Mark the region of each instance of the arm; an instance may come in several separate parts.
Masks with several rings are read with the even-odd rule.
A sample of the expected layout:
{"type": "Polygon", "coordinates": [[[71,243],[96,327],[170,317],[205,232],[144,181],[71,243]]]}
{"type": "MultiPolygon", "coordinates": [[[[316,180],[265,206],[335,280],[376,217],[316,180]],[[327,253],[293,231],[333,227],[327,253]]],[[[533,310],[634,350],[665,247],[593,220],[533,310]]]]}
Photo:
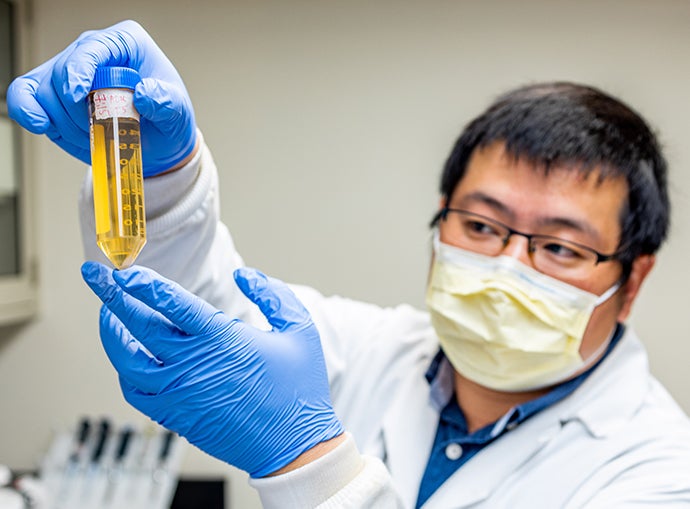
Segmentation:
{"type": "MultiPolygon", "coordinates": [[[[135,105],[141,115],[149,243],[140,261],[182,282],[186,288],[212,302],[217,308],[154,272],[139,267],[114,273],[100,264],[86,263],[83,272],[85,280],[104,303],[101,314],[101,340],[112,363],[119,374],[123,395],[132,405],[210,454],[250,473],[255,480],[273,473],[272,482],[297,487],[299,480],[313,483],[315,463],[320,462],[319,475],[333,470],[329,498],[337,501],[342,490],[348,500],[377,500],[382,490],[391,495],[387,474],[380,463],[373,478],[350,440],[339,440],[343,430],[331,406],[318,333],[303,307],[280,285],[250,270],[234,271],[241,293],[230,278],[233,270],[242,265],[227,231],[218,218],[216,173],[210,156],[197,132],[192,107],[178,73],[144,30],[135,22],[123,22],[101,31],[87,32],[57,56],[13,82],[7,94],[11,118],[33,133],[44,134],[74,157],[88,163],[88,128],[85,101],[96,66],[109,64],[130,65],[144,77],[135,90],[135,105]],[[247,315],[256,303],[274,328],[262,332],[235,318],[247,315]],[[373,493],[363,488],[362,479],[372,479],[380,487],[373,493]],[[294,353],[296,362],[284,362],[294,353]]],[[[91,195],[88,179],[81,197],[82,223],[88,257],[99,257],[92,240],[91,195]]]]}

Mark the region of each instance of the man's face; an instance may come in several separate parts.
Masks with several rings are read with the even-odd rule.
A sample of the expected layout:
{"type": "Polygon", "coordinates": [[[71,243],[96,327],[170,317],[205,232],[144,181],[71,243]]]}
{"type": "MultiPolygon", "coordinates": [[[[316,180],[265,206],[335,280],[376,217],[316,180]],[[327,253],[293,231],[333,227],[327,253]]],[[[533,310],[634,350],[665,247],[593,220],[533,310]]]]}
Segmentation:
{"type": "MultiPolygon", "coordinates": [[[[621,233],[620,219],[627,195],[627,182],[622,178],[599,180],[599,173],[595,171],[586,176],[576,170],[553,168],[546,174],[526,161],[515,159],[505,154],[503,143],[496,143],[473,153],[464,176],[455,189],[447,206],[473,212],[493,219],[521,232],[554,236],[587,246],[601,253],[613,253],[618,249],[621,233]]],[[[625,298],[617,295],[596,308],[587,327],[580,350],[581,356],[586,359],[608,338],[617,320],[624,318],[625,298]]],[[[577,279],[558,277],[564,281],[599,296],[619,280],[622,271],[620,263],[614,260],[593,265],[591,271],[577,279]]],[[[502,254],[514,257],[526,265],[535,268],[528,252],[528,240],[524,237],[512,235],[502,254]]],[[[442,222],[440,230],[441,241],[452,244],[447,233],[442,222]]]]}

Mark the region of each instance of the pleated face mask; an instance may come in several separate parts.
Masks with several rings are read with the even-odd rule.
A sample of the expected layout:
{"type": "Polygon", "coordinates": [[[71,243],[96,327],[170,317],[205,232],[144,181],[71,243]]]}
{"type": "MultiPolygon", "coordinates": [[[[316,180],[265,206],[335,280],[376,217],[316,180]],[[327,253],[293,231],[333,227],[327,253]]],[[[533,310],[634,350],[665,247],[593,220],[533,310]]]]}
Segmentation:
{"type": "Polygon", "coordinates": [[[426,302],[442,348],[452,365],[461,375],[483,386],[496,390],[513,392],[533,390],[559,383],[592,364],[607,346],[607,341],[587,359],[581,358],[579,350],[586,327],[595,308],[613,295],[619,287],[618,283],[599,296],[588,292],[531,269],[512,257],[504,256],[491,257],[441,243],[437,231],[433,242],[435,256],[427,291],[426,302]]]}

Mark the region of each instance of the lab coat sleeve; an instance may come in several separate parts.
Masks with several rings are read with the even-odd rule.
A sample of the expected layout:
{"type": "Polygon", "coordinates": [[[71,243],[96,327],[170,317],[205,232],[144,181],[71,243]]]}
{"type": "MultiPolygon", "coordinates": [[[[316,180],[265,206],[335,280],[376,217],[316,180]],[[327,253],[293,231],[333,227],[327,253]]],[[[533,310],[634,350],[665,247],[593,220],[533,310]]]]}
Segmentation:
{"type": "Polygon", "coordinates": [[[392,509],[401,508],[402,504],[394,491],[389,473],[380,460],[370,456],[360,456],[353,438],[349,434],[345,441],[332,451],[313,462],[293,471],[277,476],[258,479],[250,479],[250,484],[258,491],[264,509],[285,509],[314,507],[320,509],[361,508],[392,509]]]}
{"type": "MultiPolygon", "coordinates": [[[[232,238],[224,224],[219,220],[218,185],[217,171],[212,157],[200,134],[200,149],[192,161],[177,171],[146,179],[144,183],[145,204],[147,221],[147,242],[136,261],[138,265],[150,267],[166,277],[175,281],[193,293],[203,298],[229,315],[254,323],[261,320],[256,308],[239,290],[234,282],[233,271],[244,264],[235,247],[232,238]]],[[[110,265],[96,244],[91,172],[88,171],[83,183],[80,198],[80,221],[86,258],[110,265]]]]}
{"type": "MultiPolygon", "coordinates": [[[[232,272],[244,263],[236,249],[229,231],[220,220],[217,171],[210,152],[201,139],[201,148],[192,161],[177,171],[146,179],[144,186],[147,221],[147,243],[135,262],[153,269],[211,303],[229,315],[259,326],[265,326],[266,322],[256,306],[245,297],[234,283],[232,272]]],[[[296,508],[311,507],[310,501],[318,500],[319,507],[328,508],[351,507],[398,507],[398,499],[385,466],[377,458],[360,455],[353,439],[349,437],[344,443],[318,460],[295,471],[268,479],[250,481],[259,491],[266,507],[296,508]]],[[[110,264],[96,245],[91,174],[89,170],[84,180],[80,196],[80,221],[86,258],[110,264]]],[[[336,343],[343,339],[343,334],[329,333],[327,344],[336,343]]],[[[332,347],[326,346],[326,356],[342,358],[342,352],[331,352],[332,347]]],[[[318,309],[325,300],[321,296],[313,305],[318,309]]]]}

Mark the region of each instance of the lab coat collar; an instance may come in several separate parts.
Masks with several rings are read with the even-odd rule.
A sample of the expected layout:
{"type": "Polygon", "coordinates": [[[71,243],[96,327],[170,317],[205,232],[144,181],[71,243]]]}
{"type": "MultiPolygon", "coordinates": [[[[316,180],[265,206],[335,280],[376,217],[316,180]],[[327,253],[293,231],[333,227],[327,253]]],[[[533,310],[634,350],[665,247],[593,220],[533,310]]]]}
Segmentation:
{"type": "MultiPolygon", "coordinates": [[[[595,437],[604,437],[619,430],[642,403],[647,392],[645,382],[648,369],[644,348],[629,327],[618,344],[602,363],[575,392],[563,400],[535,415],[485,449],[451,476],[427,502],[426,507],[467,507],[488,497],[497,486],[550,442],[567,422],[578,421],[595,437]]],[[[405,506],[414,506],[420,481],[433,443],[439,416],[439,399],[444,391],[426,383],[424,376],[427,367],[420,364],[401,386],[383,421],[383,436],[386,453],[385,459],[405,506]]]]}
{"type": "Polygon", "coordinates": [[[429,385],[429,391],[430,399],[435,409],[440,413],[444,407],[448,404],[454,393],[454,371],[452,366],[442,350],[439,348],[438,352],[434,358],[429,369],[425,372],[425,377],[429,385]]]}
{"type": "MultiPolygon", "coordinates": [[[[630,327],[626,327],[618,343],[597,368],[587,377],[582,386],[569,399],[572,404],[562,406],[561,422],[565,423],[574,419],[579,419],[594,437],[602,438],[614,432],[627,422],[643,401],[646,391],[646,382],[649,371],[647,356],[643,346],[630,327]],[[605,391],[609,394],[612,389],[622,396],[611,402],[599,396],[605,391]]],[[[453,370],[447,359],[440,350],[425,375],[430,385],[429,394],[434,407],[440,413],[453,395],[453,370]]]]}
{"type": "Polygon", "coordinates": [[[631,328],[627,328],[619,343],[601,364],[569,399],[568,403],[559,408],[562,423],[578,419],[595,438],[603,438],[619,431],[630,419],[643,403],[648,391],[649,369],[647,356],[643,345],[631,328]],[[616,394],[614,399],[607,395],[616,394]]]}
{"type": "MultiPolygon", "coordinates": [[[[394,481],[398,493],[405,507],[414,507],[420,483],[433,443],[440,413],[430,395],[430,387],[424,380],[424,367],[401,387],[383,421],[383,436],[385,451],[385,461],[394,481]]],[[[490,446],[485,448],[451,476],[424,505],[432,508],[468,507],[488,497],[498,484],[547,444],[560,431],[560,422],[553,418],[537,420],[538,415],[516,428],[490,446]]]]}
{"type": "Polygon", "coordinates": [[[429,361],[417,363],[412,374],[403,380],[382,422],[382,435],[385,451],[384,460],[390,472],[398,494],[403,501],[403,507],[414,507],[420,482],[432,447],[439,416],[437,405],[430,396],[429,386],[424,377],[429,361]]]}

